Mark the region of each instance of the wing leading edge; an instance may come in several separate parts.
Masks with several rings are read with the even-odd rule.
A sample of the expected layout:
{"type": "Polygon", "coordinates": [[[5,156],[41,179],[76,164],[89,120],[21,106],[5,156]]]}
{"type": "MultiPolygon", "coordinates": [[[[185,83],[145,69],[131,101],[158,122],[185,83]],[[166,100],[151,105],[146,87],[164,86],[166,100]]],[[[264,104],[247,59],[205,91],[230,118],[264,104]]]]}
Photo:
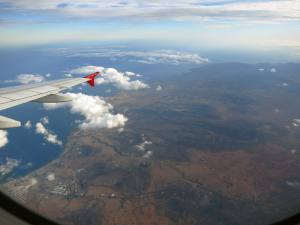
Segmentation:
{"type": "MultiPolygon", "coordinates": [[[[29,102],[50,103],[54,103],[70,101],[73,99],[60,93],[62,91],[68,89],[72,87],[86,82],[93,87],[95,83],[95,79],[101,72],[96,72],[82,78],[70,78],[29,85],[21,85],[16,87],[12,87],[4,88],[0,89],[0,111],[6,109],[10,108],[29,102]]],[[[20,122],[6,117],[0,116],[0,129],[3,129],[22,126],[20,122]]]]}

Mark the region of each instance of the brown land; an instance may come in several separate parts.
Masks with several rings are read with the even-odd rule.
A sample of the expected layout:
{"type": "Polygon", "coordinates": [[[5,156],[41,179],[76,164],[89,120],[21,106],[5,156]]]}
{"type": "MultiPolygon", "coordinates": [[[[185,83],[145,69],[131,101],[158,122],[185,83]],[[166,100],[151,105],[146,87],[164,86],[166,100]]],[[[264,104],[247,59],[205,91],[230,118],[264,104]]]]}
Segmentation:
{"type": "Polygon", "coordinates": [[[278,90],[279,78],[273,77],[265,88],[253,86],[249,88],[227,87],[234,84],[230,80],[215,87],[215,81],[219,77],[199,78],[190,75],[190,80],[185,78],[184,82],[180,82],[180,78],[164,83],[162,92],[157,92],[153,89],[135,93],[122,93],[110,99],[116,111],[125,113],[129,120],[123,132],[119,133],[118,129],[105,129],[87,132],[75,130],[70,135],[63,154],[55,161],[25,177],[8,182],[5,186],[6,191],[23,203],[47,216],[65,224],[75,225],[86,224],[122,225],[189,224],[267,224],[295,213],[300,209],[299,175],[300,163],[300,144],[298,128],[291,124],[300,109],[300,104],[287,107],[291,102],[297,102],[297,94],[278,90]],[[142,151],[136,147],[146,140],[152,142],[142,151]],[[152,155],[145,157],[146,151],[151,151],[152,155]],[[56,179],[46,179],[51,173],[56,179]]]}

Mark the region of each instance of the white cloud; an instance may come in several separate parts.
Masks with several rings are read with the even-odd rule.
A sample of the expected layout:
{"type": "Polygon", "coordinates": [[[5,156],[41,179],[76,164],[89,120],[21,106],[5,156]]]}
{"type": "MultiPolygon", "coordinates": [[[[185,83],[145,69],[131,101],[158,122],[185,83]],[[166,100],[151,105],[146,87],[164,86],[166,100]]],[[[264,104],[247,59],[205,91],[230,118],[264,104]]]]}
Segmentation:
{"type": "Polygon", "coordinates": [[[44,76],[48,78],[52,76],[50,73],[49,73],[44,76]]]}
{"type": "Polygon", "coordinates": [[[17,81],[22,84],[37,83],[45,81],[45,78],[41,75],[35,74],[37,75],[31,74],[21,74],[17,76],[17,81]]]}
{"type": "Polygon", "coordinates": [[[294,120],[293,118],[293,122],[299,124],[300,126],[300,119],[295,118],[294,120]]]}
{"type": "Polygon", "coordinates": [[[7,145],[9,141],[8,138],[8,132],[4,130],[0,130],[0,148],[1,148],[7,145]]]}
{"type": "Polygon", "coordinates": [[[70,73],[73,74],[88,74],[96,72],[101,72],[101,76],[97,78],[96,79],[96,84],[101,85],[99,84],[109,83],[120,89],[125,90],[137,90],[147,88],[149,88],[149,86],[141,81],[139,80],[131,80],[130,76],[131,77],[135,75],[135,73],[131,72],[122,73],[117,70],[113,68],[105,68],[98,66],[84,66],[71,70],[70,73]],[[128,77],[128,73],[130,74],[128,77]]]}
{"type": "Polygon", "coordinates": [[[136,148],[140,151],[145,151],[146,150],[146,146],[149,145],[153,144],[151,143],[153,142],[149,141],[146,140],[140,144],[136,145],[136,148]]]}
{"type": "Polygon", "coordinates": [[[70,107],[71,113],[83,115],[84,119],[85,120],[79,121],[79,128],[83,129],[104,128],[108,128],[123,127],[128,119],[124,115],[120,114],[112,114],[113,106],[97,96],[91,96],[80,93],[74,94],[76,93],[68,93],[66,94],[73,98],[73,101],[65,103],[58,103],[44,104],[45,109],[50,110],[63,107],[70,107]]]}
{"type": "Polygon", "coordinates": [[[271,67],[270,72],[273,73],[277,72],[276,68],[272,68],[271,67]]]}
{"type": "Polygon", "coordinates": [[[32,122],[30,120],[26,122],[24,126],[25,126],[26,129],[30,129],[32,126],[32,122]]]}
{"type": "Polygon", "coordinates": [[[20,164],[20,161],[15,159],[10,158],[6,158],[6,163],[0,165],[0,173],[2,176],[10,173],[20,164]]]}
{"type": "Polygon", "coordinates": [[[286,183],[288,186],[295,187],[300,187],[300,182],[298,181],[286,181],[286,183]]]}
{"type": "Polygon", "coordinates": [[[49,124],[49,119],[46,115],[46,117],[41,118],[40,121],[43,125],[45,125],[49,124]]]}
{"type": "Polygon", "coordinates": [[[69,71],[71,75],[72,74],[83,74],[87,75],[95,72],[99,72],[103,73],[104,67],[96,66],[88,65],[90,66],[84,66],[73,69],[69,71]]]}
{"type": "Polygon", "coordinates": [[[300,119],[296,118],[294,120],[293,118],[291,125],[295,127],[299,127],[300,125],[300,119]]]}
{"type": "MultiPolygon", "coordinates": [[[[66,56],[71,57],[94,57],[107,58],[108,56],[112,58],[123,58],[128,57],[128,60],[145,64],[168,64],[172,65],[189,64],[202,64],[210,62],[207,58],[204,58],[199,55],[195,53],[175,51],[173,50],[167,50],[145,51],[135,51],[115,49],[93,48],[95,49],[78,49],[74,50],[70,49],[59,49],[58,51],[66,56]]],[[[130,72],[126,72],[125,75],[128,76],[135,76],[135,74],[130,72]]],[[[99,71],[104,68],[99,67],[99,71]]]]}
{"type": "Polygon", "coordinates": [[[140,135],[142,136],[142,143],[141,143],[137,145],[135,145],[135,148],[138,150],[143,152],[146,151],[146,147],[149,145],[150,145],[154,144],[150,141],[148,141],[144,134],[140,135]]]}
{"type": "Polygon", "coordinates": [[[150,158],[153,154],[153,152],[151,151],[147,151],[143,157],[146,158],[150,158]]]}
{"type": "Polygon", "coordinates": [[[266,69],[262,68],[257,69],[262,72],[265,71],[265,70],[266,69]]]}
{"type": "Polygon", "coordinates": [[[148,85],[139,80],[137,80],[131,81],[130,77],[126,76],[125,74],[120,72],[115,69],[111,68],[108,68],[103,71],[102,80],[101,78],[96,80],[96,83],[100,84],[104,82],[105,83],[111,83],[115,86],[120,89],[127,90],[137,90],[146,88],[150,87],[148,85]]]}
{"type": "MultiPolygon", "coordinates": [[[[37,74],[20,74],[20,76],[19,74],[15,80],[6,80],[3,82],[8,83],[17,83],[26,84],[33,83],[37,83],[45,81],[45,77],[41,75],[37,74]]],[[[46,74],[46,76],[48,75],[50,74],[46,74]]]]}
{"type": "Polygon", "coordinates": [[[44,12],[49,12],[63,15],[71,19],[76,18],[88,18],[92,17],[101,18],[128,18],[140,20],[143,19],[161,19],[186,20],[198,20],[200,19],[205,21],[214,19],[216,20],[221,18],[245,20],[283,20],[289,21],[292,20],[299,20],[300,15],[299,11],[300,5],[299,1],[292,0],[276,1],[272,0],[260,1],[228,1],[222,0],[218,1],[212,0],[205,1],[191,0],[174,0],[156,1],[134,0],[123,1],[115,0],[106,1],[78,0],[69,1],[53,0],[36,1],[32,0],[20,0],[16,1],[4,0],[2,1],[12,4],[12,9],[27,10],[40,10],[44,12]]]}
{"type": "Polygon", "coordinates": [[[296,154],[297,152],[297,150],[296,149],[292,149],[290,150],[292,154],[296,154]]]}
{"type": "Polygon", "coordinates": [[[49,173],[46,178],[47,178],[48,181],[54,181],[55,179],[55,174],[53,173],[49,173]]]}
{"type": "Polygon", "coordinates": [[[151,141],[147,140],[146,136],[143,134],[141,135],[142,139],[142,142],[139,144],[135,145],[135,148],[139,151],[144,153],[143,158],[150,158],[153,154],[153,152],[149,150],[147,150],[147,146],[154,144],[151,141]]]}
{"type": "Polygon", "coordinates": [[[65,77],[71,78],[72,76],[72,74],[68,73],[64,74],[65,77]]]}
{"type": "Polygon", "coordinates": [[[288,85],[289,84],[285,82],[281,84],[283,85],[281,86],[287,87],[288,85]]]}
{"type": "Polygon", "coordinates": [[[143,58],[140,60],[135,60],[138,62],[148,64],[171,64],[175,65],[186,64],[200,64],[207,63],[208,59],[200,57],[198,54],[192,53],[182,52],[167,50],[157,50],[159,51],[147,52],[135,52],[133,56],[143,58]]]}
{"type": "Polygon", "coordinates": [[[162,88],[159,84],[156,88],[157,91],[161,91],[162,89],[162,88]]]}
{"type": "Polygon", "coordinates": [[[130,76],[136,76],[136,74],[132,72],[127,72],[129,71],[125,72],[125,75],[130,76]]]}
{"type": "Polygon", "coordinates": [[[57,135],[53,133],[54,132],[48,130],[41,122],[37,122],[39,123],[36,123],[36,133],[39,134],[43,135],[44,138],[47,142],[61,146],[63,145],[62,141],[58,139],[57,135]]]}

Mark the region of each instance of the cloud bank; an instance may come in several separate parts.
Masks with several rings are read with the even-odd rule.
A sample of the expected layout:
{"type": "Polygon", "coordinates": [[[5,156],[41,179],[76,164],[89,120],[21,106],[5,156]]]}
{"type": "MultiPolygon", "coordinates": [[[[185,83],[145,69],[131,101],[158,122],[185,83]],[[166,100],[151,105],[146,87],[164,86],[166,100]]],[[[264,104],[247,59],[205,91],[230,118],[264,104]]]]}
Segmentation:
{"type": "Polygon", "coordinates": [[[74,19],[75,18],[92,18],[105,19],[110,18],[139,20],[144,19],[150,20],[159,19],[182,20],[215,20],[227,18],[228,19],[247,20],[277,20],[281,21],[300,20],[300,14],[299,9],[300,7],[300,2],[292,0],[277,1],[273,0],[266,0],[262,1],[254,0],[245,1],[239,0],[231,1],[219,0],[221,1],[209,0],[205,1],[195,0],[176,0],[172,1],[168,0],[162,1],[131,0],[125,1],[113,0],[109,1],[75,0],[70,1],[52,0],[37,1],[31,0],[3,0],[0,2],[7,4],[6,11],[12,10],[33,11],[41,11],[55,15],[60,15],[66,18],[74,19]]]}
{"type": "Polygon", "coordinates": [[[64,107],[69,107],[71,113],[78,114],[85,118],[79,122],[79,129],[85,129],[108,128],[123,127],[128,119],[124,115],[120,114],[112,114],[113,106],[97,96],[91,96],[80,93],[68,93],[66,94],[73,98],[73,101],[66,103],[56,103],[44,104],[44,109],[51,110],[64,107]]]}
{"type": "Polygon", "coordinates": [[[101,84],[111,84],[117,88],[123,90],[138,90],[146,88],[149,88],[149,85],[148,85],[143,82],[139,80],[132,80],[132,77],[139,75],[132,72],[129,72],[123,73],[113,68],[106,68],[98,66],[84,66],[82,67],[76,68],[70,71],[71,74],[88,74],[93,73],[98,71],[101,72],[101,76],[97,78],[96,79],[96,84],[100,85],[101,84]]]}
{"type": "MultiPolygon", "coordinates": [[[[134,51],[118,49],[95,48],[79,49],[69,49],[65,48],[63,49],[58,49],[58,51],[66,56],[71,57],[96,57],[105,58],[110,57],[111,59],[122,58],[128,57],[130,61],[146,64],[168,64],[172,65],[191,64],[202,64],[210,62],[208,59],[201,56],[195,53],[185,52],[170,50],[143,51],[134,51]]],[[[129,76],[131,74],[126,74],[129,76]]]]}

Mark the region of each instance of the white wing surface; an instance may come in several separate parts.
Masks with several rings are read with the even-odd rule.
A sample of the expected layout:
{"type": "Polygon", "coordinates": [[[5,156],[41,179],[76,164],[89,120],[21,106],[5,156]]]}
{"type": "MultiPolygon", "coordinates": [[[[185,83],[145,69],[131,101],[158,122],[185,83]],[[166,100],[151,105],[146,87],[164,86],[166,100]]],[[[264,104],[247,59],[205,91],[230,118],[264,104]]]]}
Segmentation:
{"type": "MultiPolygon", "coordinates": [[[[29,102],[33,101],[43,103],[55,103],[60,102],[71,101],[72,99],[59,93],[62,91],[83,83],[88,82],[90,86],[94,86],[95,77],[100,73],[96,72],[87,76],[83,78],[70,78],[40,83],[28,85],[23,85],[15,87],[0,88],[0,111],[20,105],[29,102]]],[[[22,126],[20,122],[6,117],[0,116],[0,129],[3,129],[22,126]]]]}

